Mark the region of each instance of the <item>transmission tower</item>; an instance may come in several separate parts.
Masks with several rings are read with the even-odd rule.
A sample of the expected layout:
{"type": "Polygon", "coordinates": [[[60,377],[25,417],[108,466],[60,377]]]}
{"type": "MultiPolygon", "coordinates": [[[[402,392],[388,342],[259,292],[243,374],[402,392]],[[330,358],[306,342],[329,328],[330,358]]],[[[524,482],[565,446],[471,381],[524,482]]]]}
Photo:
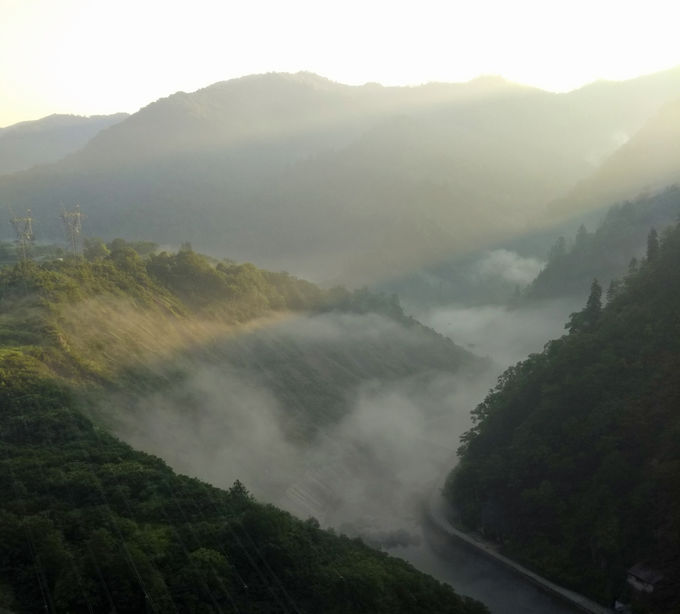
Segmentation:
{"type": "Polygon", "coordinates": [[[16,235],[16,242],[20,251],[20,258],[22,263],[27,261],[29,256],[29,249],[33,242],[34,238],[32,226],[33,217],[29,208],[25,217],[14,216],[10,219],[16,235]]]}
{"type": "Polygon", "coordinates": [[[74,258],[78,258],[81,253],[81,239],[82,221],[85,217],[80,211],[79,205],[76,205],[74,209],[70,211],[62,211],[61,218],[64,224],[68,242],[70,246],[71,251],[74,258]]]}

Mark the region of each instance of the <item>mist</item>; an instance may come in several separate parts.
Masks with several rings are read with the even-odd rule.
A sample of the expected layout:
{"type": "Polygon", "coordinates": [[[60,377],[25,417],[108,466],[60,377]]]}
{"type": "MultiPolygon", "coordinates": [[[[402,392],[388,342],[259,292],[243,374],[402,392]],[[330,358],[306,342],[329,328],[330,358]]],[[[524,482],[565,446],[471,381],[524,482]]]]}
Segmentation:
{"type": "Polygon", "coordinates": [[[525,358],[531,353],[541,351],[548,341],[564,334],[564,324],[568,320],[569,314],[582,308],[583,302],[572,299],[537,302],[515,309],[506,306],[490,305],[471,307],[454,305],[422,311],[416,314],[417,318],[426,325],[456,340],[456,342],[479,355],[490,357],[498,369],[498,374],[507,367],[525,358]]]}
{"type": "Polygon", "coordinates": [[[389,339],[389,352],[420,355],[423,350],[422,329],[411,329],[379,315],[330,314],[282,320],[246,333],[219,340],[192,356],[184,356],[166,367],[182,374],[175,386],[137,397],[117,429],[119,436],[135,447],[160,456],[176,470],[225,488],[240,479],[257,499],[274,504],[301,518],[315,518],[321,524],[404,558],[463,593],[487,602],[495,614],[571,612],[571,606],[558,602],[482,556],[456,544],[435,528],[425,526],[426,511],[436,502],[445,475],[455,466],[459,438],[470,426],[470,411],[482,400],[504,368],[542,348],[549,339],[563,334],[567,315],[581,305],[556,300],[513,310],[493,304],[477,308],[451,306],[417,313],[423,322],[492,360],[477,360],[449,370],[423,364],[406,376],[396,373],[391,362],[385,370],[368,373],[370,353],[381,364],[386,361],[384,342],[389,339]],[[330,419],[307,404],[318,397],[282,386],[282,382],[296,381],[301,368],[306,388],[317,388],[320,376],[343,382],[342,411],[330,419]],[[356,378],[344,371],[353,360],[364,377],[356,378]],[[286,352],[280,364],[273,359],[284,347],[286,352]]]}
{"type": "Polygon", "coordinates": [[[460,435],[470,427],[470,412],[482,399],[504,369],[543,347],[548,340],[562,334],[568,314],[581,306],[556,300],[514,310],[494,304],[475,308],[454,305],[416,313],[421,321],[487,361],[469,357],[454,365],[447,355],[434,361],[431,335],[375,314],[330,314],[290,318],[202,344],[199,352],[162,358],[161,365],[149,365],[156,372],[173,373],[172,384],[150,394],[137,392],[108,402],[129,407],[116,413],[118,434],[131,445],[162,457],[176,470],[224,487],[240,479],[258,499],[274,503],[301,517],[314,517],[324,526],[362,537],[377,545],[411,544],[418,536],[423,503],[441,476],[455,465],[460,435]]]}
{"type": "MultiPolygon", "coordinates": [[[[470,426],[469,412],[495,380],[495,371],[479,360],[453,372],[426,366],[405,378],[377,372],[351,383],[343,393],[343,411],[338,419],[329,420],[311,408],[297,408],[292,393],[282,394],[272,368],[261,360],[263,343],[272,351],[281,343],[293,353],[305,352],[317,370],[325,371],[341,363],[328,363],[325,353],[352,352],[362,341],[388,339],[393,348],[396,342],[404,352],[417,352],[423,333],[375,315],[329,315],[291,319],[238,340],[232,338],[193,358],[184,358],[172,366],[184,374],[178,386],[137,398],[116,429],[129,444],[164,458],[176,471],[200,478],[218,486],[229,486],[238,478],[258,499],[276,504],[302,518],[314,517],[324,526],[362,537],[371,544],[387,546],[414,544],[419,540],[422,502],[442,473],[453,465],[459,436],[470,426]],[[311,429],[300,426],[313,413],[311,429]],[[312,432],[311,436],[300,437],[299,432],[312,432]]],[[[327,375],[343,378],[342,372],[327,375]]]]}
{"type": "Polygon", "coordinates": [[[562,301],[514,311],[498,306],[444,308],[418,314],[422,321],[492,361],[460,365],[424,364],[418,359],[408,363],[406,376],[399,362],[390,363],[388,355],[420,356],[428,347],[422,332],[375,314],[358,315],[334,314],[289,319],[203,347],[200,353],[172,361],[164,368],[182,373],[176,384],[149,395],[136,396],[117,428],[118,434],[132,445],[162,457],[178,471],[227,487],[239,478],[258,499],[274,503],[303,518],[309,517],[378,545],[409,544],[418,538],[423,502],[442,475],[455,464],[460,435],[470,427],[470,412],[483,398],[502,370],[562,333],[564,320],[575,307],[562,301]],[[341,380],[342,386],[326,396],[315,390],[341,380]]]}
{"type": "Polygon", "coordinates": [[[525,285],[531,282],[538,274],[546,263],[534,257],[523,257],[513,251],[506,249],[497,249],[487,253],[474,264],[472,272],[487,283],[496,279],[501,279],[511,283],[525,285]]]}
{"type": "Polygon", "coordinates": [[[349,415],[305,453],[307,470],[287,489],[284,498],[277,501],[280,505],[301,516],[313,515],[329,526],[334,526],[351,535],[359,535],[371,543],[387,547],[411,543],[418,540],[423,498],[432,488],[439,475],[453,464],[459,436],[469,425],[469,407],[489,385],[488,373],[471,376],[449,376],[442,374],[416,377],[397,383],[374,382],[361,386],[356,392],[356,401],[349,415]],[[330,490],[333,496],[323,497],[330,490]]]}

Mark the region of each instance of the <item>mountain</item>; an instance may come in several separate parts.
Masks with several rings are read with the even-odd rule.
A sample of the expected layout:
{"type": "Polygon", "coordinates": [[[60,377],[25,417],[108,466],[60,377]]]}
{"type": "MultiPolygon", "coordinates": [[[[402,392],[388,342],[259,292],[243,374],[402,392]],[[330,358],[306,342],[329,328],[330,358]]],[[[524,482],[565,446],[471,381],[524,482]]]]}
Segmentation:
{"type": "MultiPolygon", "coordinates": [[[[150,246],[118,240],[106,245],[90,242],[86,247],[87,260],[28,261],[0,271],[0,405],[0,432],[2,500],[0,504],[0,606],[19,613],[44,609],[57,612],[118,611],[135,612],[238,611],[261,612],[438,612],[479,614],[488,610],[398,560],[369,548],[359,541],[322,530],[314,517],[303,522],[270,505],[259,504],[238,479],[226,491],[174,472],[160,458],[136,451],[111,435],[107,426],[138,420],[137,436],[147,428],[166,435],[179,415],[206,429],[201,452],[220,450],[220,479],[258,465],[264,477],[285,463],[284,446],[307,440],[323,426],[341,421],[348,409],[337,393],[340,386],[353,382],[397,378],[417,370],[417,361],[426,356],[421,377],[434,368],[454,370],[476,358],[404,315],[395,299],[361,291],[325,290],[285,274],[266,272],[248,264],[214,262],[190,250],[141,256],[150,246]],[[263,435],[277,422],[311,427],[283,432],[277,449],[263,435]],[[266,381],[283,401],[279,408],[267,404],[266,381]],[[328,329],[332,317],[349,324],[337,334],[328,329]],[[365,327],[349,339],[350,327],[364,319],[365,327]],[[242,374],[261,372],[257,384],[242,374]],[[283,333],[275,328],[296,321],[283,333]],[[215,389],[209,398],[207,382],[215,389]]],[[[186,462],[193,433],[187,429],[176,442],[166,439],[165,446],[186,462]]]]}
{"type": "Polygon", "coordinates": [[[469,529],[481,531],[513,556],[564,585],[589,594],[605,603],[632,601],[638,612],[676,612],[680,604],[680,498],[679,397],[677,368],[680,357],[677,314],[680,307],[680,227],[676,226],[649,241],[646,258],[610,291],[607,304],[602,306],[600,286],[594,281],[585,308],[572,314],[568,323],[569,334],[548,343],[544,349],[507,370],[483,402],[472,412],[476,425],[461,438],[460,463],[447,481],[446,496],[456,509],[459,521],[469,529]],[[626,581],[627,571],[635,568],[649,574],[654,590],[649,594],[633,591],[626,581]]]}
{"type": "Polygon", "coordinates": [[[119,113],[114,115],[85,117],[72,115],[51,115],[38,120],[22,122],[0,129],[0,175],[8,174],[43,164],[55,162],[80,149],[92,138],[101,131],[122,121],[129,115],[125,113],[119,113]]]}
{"type": "Polygon", "coordinates": [[[552,214],[578,211],[590,208],[596,203],[609,204],[626,199],[634,198],[642,194],[650,195],[655,193],[669,185],[680,181],[680,118],[680,98],[666,104],[646,122],[644,126],[616,151],[590,176],[581,182],[563,198],[551,205],[550,209],[552,214]]]}
{"type": "Polygon", "coordinates": [[[153,103],[93,139],[84,149],[53,165],[0,179],[0,197],[19,210],[32,207],[41,238],[59,236],[59,207],[79,202],[88,216],[86,232],[108,238],[119,235],[171,244],[187,241],[216,255],[244,259],[322,279],[350,279],[357,283],[391,275],[397,269],[416,267],[520,231],[531,225],[546,202],[555,199],[591,173],[603,155],[620,145],[620,134],[632,135],[662,104],[680,95],[680,69],[628,82],[595,84],[568,94],[551,94],[488,77],[461,84],[431,84],[418,87],[345,86],[307,73],[256,75],[219,83],[190,94],[180,92],[153,103]]]}

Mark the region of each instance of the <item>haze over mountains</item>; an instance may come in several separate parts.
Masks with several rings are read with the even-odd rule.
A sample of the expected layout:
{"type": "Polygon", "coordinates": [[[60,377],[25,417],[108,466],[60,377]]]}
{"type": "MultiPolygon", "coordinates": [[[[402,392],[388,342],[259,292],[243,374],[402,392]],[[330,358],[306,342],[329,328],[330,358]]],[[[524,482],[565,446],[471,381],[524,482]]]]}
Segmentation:
{"type": "Polygon", "coordinates": [[[561,208],[565,214],[572,213],[604,203],[611,203],[631,197],[642,191],[649,193],[653,193],[680,180],[680,99],[664,104],[627,143],[615,152],[590,176],[578,184],[566,197],[556,204],[556,208],[561,208]]]}
{"type": "MultiPolygon", "coordinates": [[[[345,86],[308,73],[256,75],[219,83],[190,94],[178,93],[153,103],[97,136],[81,150],[58,163],[0,179],[0,199],[19,209],[32,207],[39,238],[60,237],[59,209],[79,203],[88,216],[87,233],[108,238],[118,235],[174,244],[186,241],[217,255],[243,259],[321,279],[346,279],[359,283],[435,261],[566,215],[564,206],[546,210],[546,204],[569,192],[576,182],[586,179],[609,154],[634,135],[663,104],[680,97],[680,68],[625,82],[599,82],[567,94],[554,94],[508,83],[498,78],[482,78],[463,84],[431,84],[418,87],[345,86]]],[[[644,176],[630,184],[631,191],[644,188],[650,181],[644,176]]]]}
{"type": "Polygon", "coordinates": [[[55,162],[82,147],[92,138],[102,130],[119,122],[128,117],[128,113],[119,113],[114,115],[85,117],[72,115],[54,114],[38,120],[22,122],[0,129],[0,174],[6,174],[30,168],[39,164],[55,162]]]}

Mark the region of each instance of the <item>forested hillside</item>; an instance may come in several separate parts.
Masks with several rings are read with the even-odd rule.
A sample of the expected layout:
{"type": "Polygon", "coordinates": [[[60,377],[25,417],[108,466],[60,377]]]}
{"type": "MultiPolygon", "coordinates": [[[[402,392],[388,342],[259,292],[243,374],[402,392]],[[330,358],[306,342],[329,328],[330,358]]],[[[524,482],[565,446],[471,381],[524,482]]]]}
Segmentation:
{"type": "Polygon", "coordinates": [[[3,494],[0,505],[0,606],[16,612],[227,612],[419,612],[482,613],[486,608],[456,595],[453,590],[414,570],[409,564],[372,550],[361,543],[320,530],[315,520],[301,521],[275,508],[256,503],[239,482],[227,492],[173,473],[160,459],[136,452],[86,421],[69,393],[61,387],[29,356],[5,350],[0,360],[0,451],[0,482],[3,494]]]}
{"type": "Polygon", "coordinates": [[[569,334],[548,343],[543,351],[507,370],[487,397],[473,412],[475,426],[464,435],[459,452],[461,460],[447,482],[446,495],[455,507],[463,525],[498,541],[505,551],[560,582],[610,604],[617,595],[626,601],[626,570],[639,563],[663,579],[650,596],[632,595],[640,612],[676,612],[680,604],[680,447],[680,387],[677,375],[680,362],[680,226],[663,233],[660,241],[652,234],[644,260],[608,293],[606,305],[602,306],[602,288],[594,281],[585,309],[573,314],[568,323],[569,334]]]}
{"type": "Polygon", "coordinates": [[[549,251],[547,264],[522,295],[529,299],[546,299],[586,295],[591,281],[596,277],[605,288],[611,279],[620,277],[626,272],[632,260],[637,260],[644,255],[650,228],[657,232],[677,220],[680,213],[680,187],[672,186],[653,196],[647,196],[612,206],[594,232],[590,232],[582,225],[573,239],[568,242],[561,236],[549,251]]]}
{"type": "MultiPolygon", "coordinates": [[[[315,520],[303,522],[275,508],[257,503],[239,482],[227,491],[176,474],[160,459],[132,450],[85,416],[102,416],[101,399],[118,392],[121,405],[143,391],[157,393],[178,377],[177,369],[161,370],[162,361],[207,351],[201,347],[292,313],[380,313],[400,326],[425,329],[404,315],[396,300],[364,292],[326,291],[282,273],[271,273],[247,264],[215,263],[187,248],[176,254],[153,254],[153,245],[116,240],[106,245],[93,240],[85,247],[86,260],[53,260],[40,263],[25,262],[0,271],[0,435],[2,499],[0,505],[0,606],[16,612],[97,612],[101,611],[150,612],[485,612],[485,607],[463,598],[403,562],[374,551],[359,542],[322,531],[315,520]]],[[[126,411],[110,396],[108,420],[126,411]]],[[[454,356],[467,361],[467,353],[441,340],[454,356]]],[[[250,449],[253,463],[261,451],[250,449]]]]}

